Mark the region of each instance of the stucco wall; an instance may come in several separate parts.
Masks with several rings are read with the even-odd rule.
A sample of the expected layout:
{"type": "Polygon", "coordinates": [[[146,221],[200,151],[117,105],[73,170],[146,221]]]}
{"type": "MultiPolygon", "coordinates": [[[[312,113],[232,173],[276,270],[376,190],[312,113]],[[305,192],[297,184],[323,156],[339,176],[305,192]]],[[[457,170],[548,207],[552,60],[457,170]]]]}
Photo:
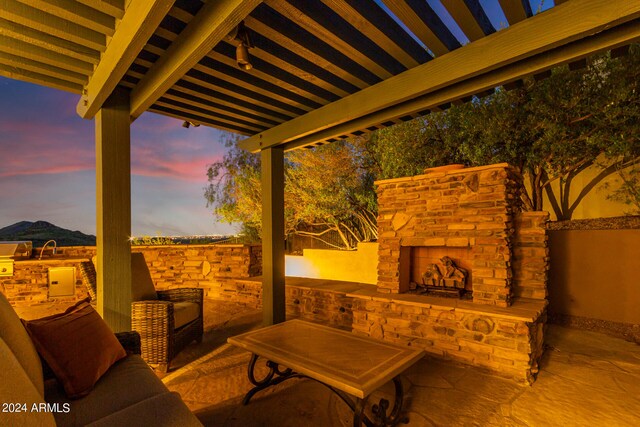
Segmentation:
{"type": "Polygon", "coordinates": [[[369,284],[377,284],[378,243],[359,243],[357,251],[346,251],[322,249],[305,249],[302,256],[287,255],[285,263],[285,274],[289,276],[347,281],[369,284]]]}
{"type": "Polygon", "coordinates": [[[640,229],[627,229],[623,230],[549,230],[551,263],[549,289],[550,312],[567,315],[584,317],[623,323],[640,324],[640,229]]]}
{"type": "MultiPolygon", "coordinates": [[[[601,181],[597,186],[587,193],[587,194],[577,206],[573,214],[571,219],[584,219],[613,217],[623,215],[629,210],[629,207],[623,203],[608,199],[607,196],[613,191],[620,188],[621,181],[618,175],[614,173],[601,181]]],[[[570,202],[573,203],[579,195],[581,190],[591,182],[603,169],[598,166],[591,166],[583,171],[573,178],[571,186],[571,193],[570,202]]],[[[543,209],[550,212],[550,219],[553,221],[558,220],[550,203],[546,192],[543,193],[543,209]]],[[[559,197],[560,191],[560,184],[558,179],[551,183],[551,187],[556,197],[559,197]]],[[[530,191],[529,178],[525,176],[524,184],[530,191]]],[[[605,157],[600,157],[597,161],[606,163],[605,157]]]]}

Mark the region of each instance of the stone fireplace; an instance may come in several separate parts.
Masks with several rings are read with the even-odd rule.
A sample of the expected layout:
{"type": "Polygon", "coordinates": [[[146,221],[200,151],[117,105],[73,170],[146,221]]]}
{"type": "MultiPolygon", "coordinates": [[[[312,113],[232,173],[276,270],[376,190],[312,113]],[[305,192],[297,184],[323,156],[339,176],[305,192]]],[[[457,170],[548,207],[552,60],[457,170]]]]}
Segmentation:
{"type": "Polygon", "coordinates": [[[421,348],[435,356],[489,369],[499,374],[533,383],[543,349],[547,299],[547,276],[549,261],[546,212],[519,212],[518,175],[507,163],[473,168],[450,167],[428,170],[422,175],[377,182],[379,209],[378,289],[347,294],[353,301],[353,332],[421,348]],[[444,272],[442,257],[448,257],[467,273],[466,287],[467,294],[461,298],[446,298],[428,293],[415,294],[408,291],[424,278],[425,272],[435,264],[440,274],[444,272]]]}
{"type": "Polygon", "coordinates": [[[378,223],[379,237],[378,292],[403,293],[415,287],[428,267],[437,264],[442,271],[441,258],[447,256],[467,272],[466,291],[473,296],[473,302],[504,307],[509,306],[512,298],[513,252],[515,229],[514,215],[518,212],[519,203],[517,173],[507,163],[464,169],[455,165],[429,170],[423,175],[377,182],[379,213],[378,223]]]}

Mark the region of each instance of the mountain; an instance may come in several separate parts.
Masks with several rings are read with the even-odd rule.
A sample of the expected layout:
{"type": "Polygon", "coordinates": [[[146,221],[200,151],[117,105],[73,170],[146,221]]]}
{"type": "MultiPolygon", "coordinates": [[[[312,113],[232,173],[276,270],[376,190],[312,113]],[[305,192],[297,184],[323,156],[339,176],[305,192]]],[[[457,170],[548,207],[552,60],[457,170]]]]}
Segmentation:
{"type": "Polygon", "coordinates": [[[79,231],[73,231],[59,227],[46,221],[37,221],[33,222],[26,221],[22,221],[0,229],[0,241],[32,241],[34,248],[43,246],[47,240],[55,240],[58,246],[94,246],[96,243],[96,237],[92,235],[87,235],[79,231]]]}

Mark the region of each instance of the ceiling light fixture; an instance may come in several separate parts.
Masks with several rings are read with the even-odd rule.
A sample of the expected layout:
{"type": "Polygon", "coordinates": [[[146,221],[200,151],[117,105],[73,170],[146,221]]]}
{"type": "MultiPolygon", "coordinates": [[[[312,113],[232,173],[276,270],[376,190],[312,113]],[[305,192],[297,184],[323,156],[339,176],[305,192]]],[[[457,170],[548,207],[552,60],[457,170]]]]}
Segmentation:
{"type": "Polygon", "coordinates": [[[250,57],[248,49],[255,47],[252,44],[248,31],[244,25],[244,20],[238,26],[235,32],[235,37],[233,37],[234,42],[237,42],[236,55],[236,60],[238,67],[243,70],[247,71],[251,70],[253,66],[250,61],[250,57]]]}
{"type": "Polygon", "coordinates": [[[191,126],[195,127],[199,127],[200,125],[200,124],[188,121],[184,121],[182,124],[182,127],[187,128],[191,127],[191,126]]]}

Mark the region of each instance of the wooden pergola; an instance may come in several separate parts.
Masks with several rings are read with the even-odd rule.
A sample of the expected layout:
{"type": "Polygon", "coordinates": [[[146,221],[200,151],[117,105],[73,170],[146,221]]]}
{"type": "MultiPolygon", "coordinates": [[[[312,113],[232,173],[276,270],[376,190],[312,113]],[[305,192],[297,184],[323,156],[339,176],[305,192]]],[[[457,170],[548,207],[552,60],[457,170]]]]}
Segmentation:
{"type": "Polygon", "coordinates": [[[263,291],[265,323],[284,321],[284,194],[283,155],[286,150],[323,144],[410,119],[490,91],[565,63],[574,63],[598,52],[616,49],[640,40],[640,1],[625,0],[555,0],[556,6],[536,14],[528,0],[498,0],[489,11],[477,0],[127,0],[0,0],[0,75],[79,94],[78,115],[96,122],[97,196],[98,309],[115,330],[130,329],[131,276],[130,257],[130,123],[147,110],[193,123],[223,129],[249,136],[240,144],[247,150],[261,153],[263,180],[263,291]],[[248,48],[252,69],[242,69],[235,63],[238,44],[248,48]],[[502,29],[495,27],[488,16],[501,12],[506,19],[502,29]]]}

